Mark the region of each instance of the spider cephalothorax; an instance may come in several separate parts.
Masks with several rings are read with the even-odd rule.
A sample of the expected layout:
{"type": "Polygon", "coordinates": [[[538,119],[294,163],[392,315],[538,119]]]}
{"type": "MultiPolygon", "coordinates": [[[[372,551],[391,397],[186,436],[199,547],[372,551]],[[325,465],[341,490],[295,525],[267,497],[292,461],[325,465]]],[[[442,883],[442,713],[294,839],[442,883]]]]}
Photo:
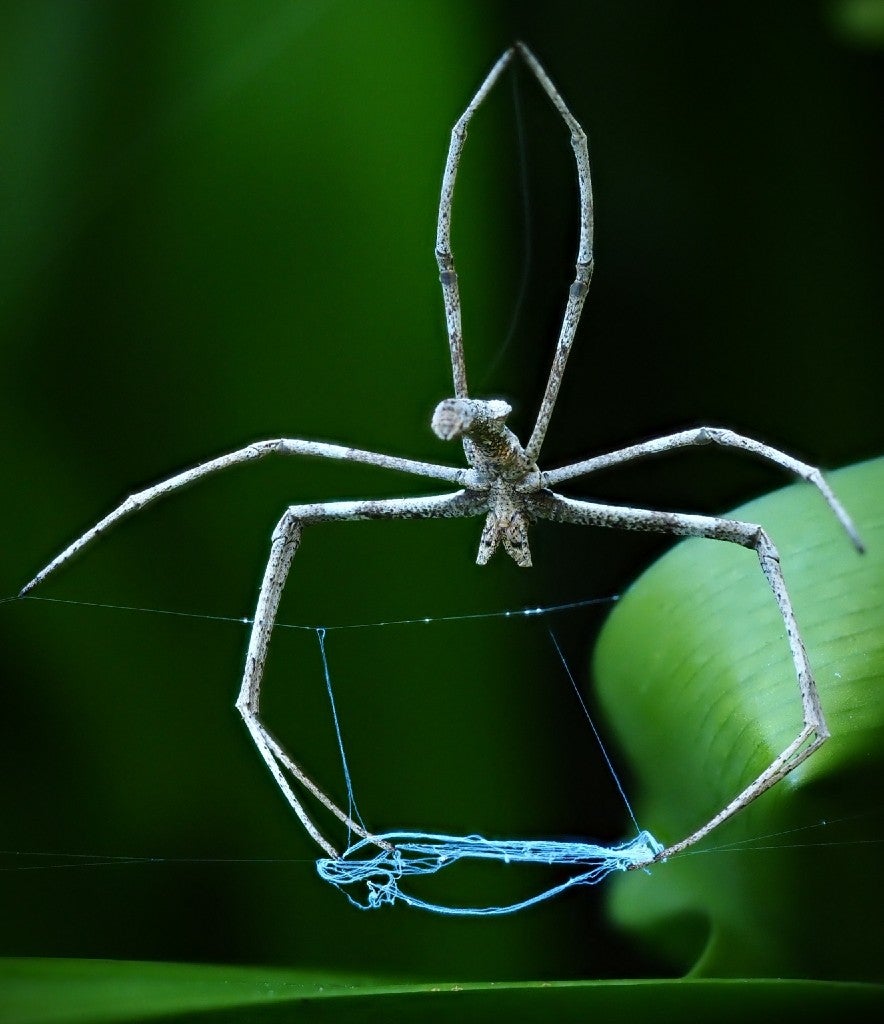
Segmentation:
{"type": "Polygon", "coordinates": [[[532,563],[528,537],[529,516],[524,495],[540,488],[540,474],[535,463],[529,459],[517,437],[505,424],[512,407],[503,400],[478,400],[462,398],[445,399],[436,407],[431,424],[436,435],[444,440],[462,438],[466,457],[474,472],[465,479],[468,489],[486,493],[488,509],[477,556],[477,564],[485,565],[500,544],[519,567],[530,567],[532,563]]]}

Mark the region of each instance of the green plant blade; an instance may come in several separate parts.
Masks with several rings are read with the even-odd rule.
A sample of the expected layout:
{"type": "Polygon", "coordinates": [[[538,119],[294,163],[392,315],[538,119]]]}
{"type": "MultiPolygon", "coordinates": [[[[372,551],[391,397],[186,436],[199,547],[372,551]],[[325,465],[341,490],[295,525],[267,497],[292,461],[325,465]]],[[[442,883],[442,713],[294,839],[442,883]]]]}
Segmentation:
{"type": "MultiPolygon", "coordinates": [[[[641,934],[682,966],[707,975],[755,974],[840,978],[880,978],[881,917],[868,909],[880,903],[880,869],[884,646],[884,460],[874,460],[831,474],[831,483],[856,522],[869,550],[857,556],[813,487],[791,486],[735,510],[730,517],[761,523],[775,540],[833,738],[790,776],[691,850],[643,875],[620,876],[611,887],[613,917],[641,934]],[[728,852],[719,848],[736,842],[746,847],[728,852]]],[[[637,777],[637,819],[663,842],[677,841],[708,820],[762,770],[798,733],[802,709],[781,619],[752,552],[731,545],[692,540],[680,544],[649,569],[627,593],[604,627],[596,652],[596,673],[603,702],[637,777]]]]}
{"type": "Polygon", "coordinates": [[[109,961],[15,959],[0,961],[0,1019],[11,1024],[121,1024],[133,1021],[273,1022],[278,1021],[393,1022],[397,1021],[448,1022],[454,1018],[474,1021],[527,1020],[607,1020],[641,1019],[650,1014],[655,1020],[704,1019],[743,1024],[752,1013],[759,1019],[801,1012],[807,1020],[836,1012],[853,1012],[853,1019],[866,1019],[883,1000],[880,987],[852,983],[700,981],[576,982],[454,984],[450,983],[389,984],[313,972],[266,968],[109,961]]]}

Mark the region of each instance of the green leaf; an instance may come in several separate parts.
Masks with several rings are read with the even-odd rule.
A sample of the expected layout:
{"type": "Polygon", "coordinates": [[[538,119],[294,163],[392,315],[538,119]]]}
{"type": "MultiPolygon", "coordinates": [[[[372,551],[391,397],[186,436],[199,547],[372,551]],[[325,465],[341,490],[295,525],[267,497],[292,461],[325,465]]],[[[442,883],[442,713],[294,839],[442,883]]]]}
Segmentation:
{"type": "MultiPolygon", "coordinates": [[[[816,678],[832,737],[818,752],[749,808],[711,834],[701,845],[644,874],[617,877],[610,890],[612,915],[684,967],[706,975],[771,975],[868,979],[880,978],[881,915],[868,909],[880,895],[881,788],[884,711],[881,695],[884,661],[884,458],[832,473],[831,483],[857,524],[869,550],[859,557],[814,489],[799,483],[735,510],[730,516],[763,524],[775,541],[816,678]],[[726,852],[720,847],[737,843],[746,847],[726,852]]],[[[753,552],[731,545],[693,539],[680,544],[651,567],[624,597],[603,630],[596,652],[596,672],[602,699],[635,773],[638,821],[666,844],[683,838],[724,806],[794,738],[801,724],[801,705],[781,620],[753,552]]]]}
{"type": "Polygon", "coordinates": [[[743,1024],[750,1013],[759,1018],[801,1012],[814,1018],[836,1012],[868,1015],[881,1001],[881,988],[865,985],[766,980],[747,983],[730,981],[574,982],[456,984],[452,983],[386,984],[376,981],[296,970],[114,961],[13,959],[0,962],[0,1019],[17,1024],[104,1024],[151,1020],[212,1022],[279,1021],[391,1022],[396,1021],[448,1022],[454,1018],[476,1021],[525,1020],[621,1020],[652,1014],[654,1019],[706,1019],[743,1024]]]}

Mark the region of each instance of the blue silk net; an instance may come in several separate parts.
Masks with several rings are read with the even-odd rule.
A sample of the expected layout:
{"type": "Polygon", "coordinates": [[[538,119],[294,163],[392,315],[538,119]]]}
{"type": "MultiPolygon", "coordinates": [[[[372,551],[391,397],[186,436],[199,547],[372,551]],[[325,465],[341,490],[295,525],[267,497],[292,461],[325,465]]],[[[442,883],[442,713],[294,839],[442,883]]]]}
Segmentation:
{"type": "MultiPolygon", "coordinates": [[[[615,773],[615,780],[637,829],[634,838],[610,847],[587,842],[540,839],[487,839],[480,835],[457,836],[413,831],[388,832],[352,842],[339,857],[318,859],[316,867],[321,878],[340,889],[353,905],[361,909],[375,909],[400,903],[411,907],[447,915],[474,916],[500,915],[519,911],[556,896],[574,887],[596,885],[615,871],[633,870],[649,865],[664,848],[649,832],[640,829],[615,773]],[[473,906],[450,906],[421,899],[403,888],[401,883],[415,876],[433,875],[464,860],[492,861],[507,865],[530,864],[569,869],[574,872],[532,896],[505,905],[473,906]]],[[[351,818],[363,824],[357,810],[334,698],[325,647],[325,629],[316,630],[331,709],[345,779],[351,818]]],[[[553,643],[600,745],[601,741],[554,635],[549,631],[553,643]]],[[[521,614],[538,614],[539,609],[521,614]]],[[[613,774],[614,768],[604,753],[613,774]]]]}

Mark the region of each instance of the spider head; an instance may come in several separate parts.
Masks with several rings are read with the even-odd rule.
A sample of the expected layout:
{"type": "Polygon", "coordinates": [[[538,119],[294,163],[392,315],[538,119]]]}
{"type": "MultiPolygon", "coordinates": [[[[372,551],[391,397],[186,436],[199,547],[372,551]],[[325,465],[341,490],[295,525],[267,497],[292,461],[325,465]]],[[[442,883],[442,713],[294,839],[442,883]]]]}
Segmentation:
{"type": "Polygon", "coordinates": [[[503,400],[482,400],[463,398],[451,398],[438,403],[432,419],[432,430],[443,440],[461,439],[470,465],[479,472],[487,483],[496,480],[505,480],[512,486],[527,483],[530,475],[537,472],[536,464],[529,461],[517,437],[506,425],[506,419],[512,410],[511,406],[503,400]]]}
{"type": "Polygon", "coordinates": [[[451,398],[444,400],[437,405],[432,418],[431,425],[434,432],[440,439],[449,440],[466,436],[480,437],[486,435],[503,433],[506,419],[512,410],[511,406],[503,400],[479,400],[464,398],[451,398]]]}

